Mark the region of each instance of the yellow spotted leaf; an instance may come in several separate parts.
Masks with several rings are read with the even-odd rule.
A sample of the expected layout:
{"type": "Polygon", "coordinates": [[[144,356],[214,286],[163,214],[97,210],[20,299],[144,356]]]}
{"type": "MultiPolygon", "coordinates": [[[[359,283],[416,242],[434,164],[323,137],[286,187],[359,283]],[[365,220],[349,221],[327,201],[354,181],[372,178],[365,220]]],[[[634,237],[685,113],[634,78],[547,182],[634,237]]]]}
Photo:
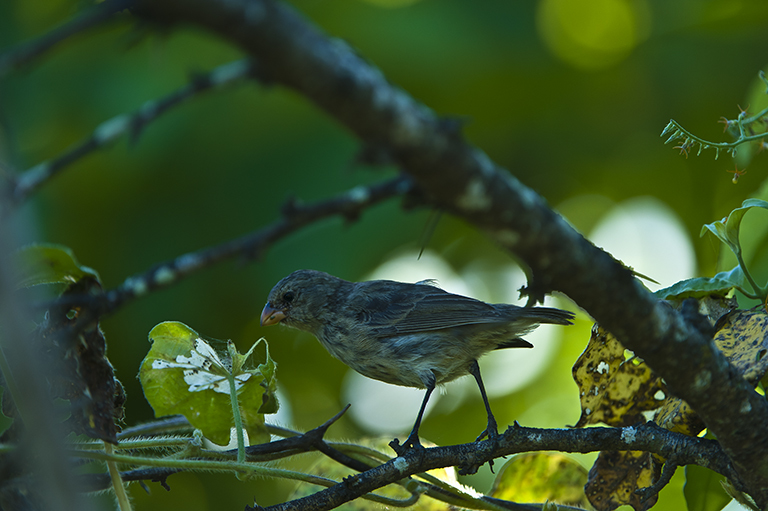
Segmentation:
{"type": "MultiPolygon", "coordinates": [[[[756,385],[764,376],[768,367],[768,357],[765,356],[768,351],[768,314],[761,308],[754,310],[735,310],[722,317],[718,323],[719,329],[714,338],[715,345],[751,384],[756,385]]],[[[690,407],[682,400],[669,396],[654,417],[654,421],[662,427],[692,436],[698,435],[704,428],[704,424],[690,407]]]]}
{"type": "Polygon", "coordinates": [[[721,327],[714,338],[715,345],[751,384],[756,385],[765,374],[768,368],[768,316],[762,307],[755,310],[736,310],[724,317],[720,323],[721,327]]]}
{"type": "Polygon", "coordinates": [[[656,495],[642,502],[636,490],[649,487],[659,477],[661,464],[655,464],[650,453],[638,451],[602,451],[589,473],[589,479],[584,489],[591,504],[599,511],[611,511],[622,505],[631,505],[635,511],[645,511],[654,505],[659,497],[656,495]]]}
{"type": "Polygon", "coordinates": [[[625,358],[625,348],[610,333],[595,324],[587,347],[573,367],[573,377],[579,387],[582,412],[580,418],[575,427],[580,427],[601,422],[611,426],[629,426],[646,420],[642,413],[659,407],[664,397],[664,389],[661,380],[655,376],[647,365],[636,357],[625,358]]]}
{"type": "Polygon", "coordinates": [[[694,411],[690,407],[686,402],[673,396],[668,396],[661,408],[656,413],[653,420],[660,426],[671,431],[685,434],[691,436],[697,436],[704,429],[705,425],[694,411]]]}

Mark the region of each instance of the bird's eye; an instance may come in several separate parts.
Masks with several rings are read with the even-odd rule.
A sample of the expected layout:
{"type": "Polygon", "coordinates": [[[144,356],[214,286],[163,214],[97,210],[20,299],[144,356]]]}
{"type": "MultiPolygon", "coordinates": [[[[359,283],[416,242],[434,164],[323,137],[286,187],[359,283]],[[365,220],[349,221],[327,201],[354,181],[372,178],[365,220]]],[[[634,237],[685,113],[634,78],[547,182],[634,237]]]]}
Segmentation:
{"type": "Polygon", "coordinates": [[[294,293],[289,291],[290,292],[285,293],[285,294],[283,297],[284,300],[289,303],[293,301],[294,297],[294,293]]]}

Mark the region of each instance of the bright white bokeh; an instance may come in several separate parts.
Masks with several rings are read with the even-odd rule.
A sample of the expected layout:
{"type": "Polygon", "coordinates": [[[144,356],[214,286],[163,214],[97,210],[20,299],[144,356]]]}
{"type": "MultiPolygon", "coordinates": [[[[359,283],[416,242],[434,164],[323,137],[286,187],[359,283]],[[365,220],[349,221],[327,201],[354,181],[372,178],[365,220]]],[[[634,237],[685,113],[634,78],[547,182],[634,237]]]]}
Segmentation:
{"type": "Polygon", "coordinates": [[[462,271],[461,276],[471,290],[473,297],[491,303],[508,303],[522,306],[526,303],[519,295],[519,289],[527,284],[527,280],[523,271],[515,264],[511,262],[508,266],[491,265],[483,260],[470,262],[462,271]]]}
{"type": "Polygon", "coordinates": [[[652,291],[669,286],[681,280],[694,277],[696,273],[696,264],[694,250],[687,230],[672,209],[658,199],[651,197],[637,197],[616,205],[599,221],[588,237],[593,242],[636,271],[658,281],[660,286],[648,281],[643,282],[652,291]]]}
{"type": "MultiPolygon", "coordinates": [[[[557,352],[562,327],[551,325],[543,325],[523,337],[534,345],[536,349],[510,349],[494,351],[481,358],[479,363],[486,390],[490,398],[503,396],[516,391],[526,386],[544,370],[557,352]]],[[[489,266],[479,263],[471,264],[462,272],[462,276],[475,293],[470,296],[493,303],[508,303],[523,306],[526,301],[519,298],[519,289],[527,284],[525,273],[515,264],[511,263],[505,267],[489,266]]],[[[480,396],[473,378],[464,378],[462,383],[471,385],[480,396]]],[[[545,302],[545,306],[558,306],[548,297],[545,302]]]]}
{"type": "MultiPolygon", "coordinates": [[[[372,433],[379,434],[396,434],[409,432],[414,423],[425,394],[426,390],[392,385],[365,377],[350,369],[345,376],[342,387],[343,401],[351,404],[348,413],[358,425],[372,433]]],[[[425,418],[435,406],[439,399],[439,392],[435,391],[430,399],[425,414],[425,418]]]]}
{"type": "MultiPolygon", "coordinates": [[[[416,250],[400,253],[382,264],[367,276],[365,280],[384,279],[406,282],[415,282],[426,279],[435,279],[440,287],[450,292],[496,303],[515,303],[521,305],[518,291],[526,282],[524,273],[514,264],[501,268],[481,263],[468,265],[459,276],[443,259],[433,252],[425,250],[420,259],[416,250]]],[[[426,390],[400,387],[369,379],[349,369],[343,384],[343,400],[352,404],[349,414],[361,427],[373,433],[379,434],[407,432],[412,427],[426,390]]],[[[536,349],[510,349],[491,352],[480,360],[481,373],[489,398],[506,395],[526,386],[545,369],[557,350],[561,333],[558,327],[545,325],[524,337],[535,345],[536,349]]],[[[481,399],[474,377],[466,376],[438,388],[431,397],[425,413],[426,418],[433,409],[443,413],[450,413],[466,399],[481,399]]]]}
{"type": "MultiPolygon", "coordinates": [[[[365,377],[350,369],[345,376],[342,391],[344,400],[352,405],[348,413],[361,427],[373,433],[379,434],[407,432],[412,427],[426,390],[391,385],[365,377]]],[[[433,278],[441,288],[453,293],[469,295],[470,291],[463,279],[441,258],[431,251],[425,250],[419,259],[417,250],[409,250],[397,254],[383,263],[366,276],[365,280],[375,280],[384,279],[412,283],[433,278]]],[[[435,391],[431,397],[425,412],[425,418],[441,399],[443,392],[435,391]]]]}
{"type": "MultiPolygon", "coordinates": [[[[524,336],[525,340],[530,342],[536,347],[531,349],[505,349],[491,352],[480,359],[479,363],[483,380],[489,398],[500,397],[524,388],[546,369],[557,352],[560,344],[560,334],[562,327],[551,325],[542,325],[536,330],[524,336]]],[[[469,378],[473,386],[476,386],[473,378],[469,378]]]]}
{"type": "Polygon", "coordinates": [[[452,293],[468,296],[471,292],[465,281],[440,257],[432,251],[426,249],[419,259],[418,250],[410,250],[399,253],[383,263],[366,276],[365,280],[390,280],[413,283],[429,279],[434,279],[439,287],[452,293]]]}

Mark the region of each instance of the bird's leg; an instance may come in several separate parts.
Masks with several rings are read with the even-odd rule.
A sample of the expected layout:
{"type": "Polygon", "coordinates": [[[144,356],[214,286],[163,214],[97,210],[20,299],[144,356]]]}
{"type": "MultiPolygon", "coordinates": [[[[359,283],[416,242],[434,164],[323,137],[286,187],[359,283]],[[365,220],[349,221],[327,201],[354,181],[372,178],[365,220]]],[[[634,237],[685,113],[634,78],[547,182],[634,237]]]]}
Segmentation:
{"type": "Polygon", "coordinates": [[[487,413],[488,420],[487,427],[478,437],[475,441],[479,441],[487,436],[489,440],[495,440],[498,436],[497,424],[492,412],[490,406],[481,376],[479,366],[477,361],[473,360],[469,367],[470,374],[474,377],[479,387],[487,413]]]}
{"type": "Polygon", "coordinates": [[[436,381],[434,375],[430,374],[431,378],[426,383],[426,393],[413,428],[405,442],[401,446],[396,438],[389,444],[398,455],[404,454],[407,450],[412,448],[417,449],[423,448],[419,439],[418,432],[423,415],[428,401],[436,385],[436,381]]]}

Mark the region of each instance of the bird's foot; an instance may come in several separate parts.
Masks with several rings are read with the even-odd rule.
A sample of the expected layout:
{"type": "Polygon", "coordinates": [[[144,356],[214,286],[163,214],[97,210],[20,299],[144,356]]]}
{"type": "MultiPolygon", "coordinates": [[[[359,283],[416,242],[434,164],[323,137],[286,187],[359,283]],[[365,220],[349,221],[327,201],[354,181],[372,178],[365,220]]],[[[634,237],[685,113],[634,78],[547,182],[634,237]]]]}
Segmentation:
{"type": "Polygon", "coordinates": [[[489,419],[488,424],[485,430],[477,437],[475,441],[478,442],[482,440],[487,437],[489,440],[494,442],[498,440],[499,436],[496,420],[491,416],[489,419]]]}
{"type": "Polygon", "coordinates": [[[495,428],[493,429],[486,428],[476,439],[475,441],[478,442],[482,440],[487,437],[488,439],[493,441],[497,440],[499,436],[498,432],[495,428]]]}
{"type": "MultiPolygon", "coordinates": [[[[482,446],[491,451],[495,450],[498,445],[498,441],[500,437],[495,420],[491,420],[486,429],[477,437],[476,442],[480,442],[487,437],[490,444],[482,446]]],[[[483,461],[477,462],[467,463],[458,465],[459,471],[459,475],[469,475],[477,473],[478,469],[483,465],[483,461]]],[[[492,474],[493,472],[494,462],[492,458],[487,461],[492,474]]]]}
{"type": "Polygon", "coordinates": [[[412,449],[424,449],[423,445],[420,443],[418,435],[411,434],[401,446],[398,439],[396,438],[389,443],[389,446],[395,451],[398,456],[402,456],[407,452],[412,449]]]}

